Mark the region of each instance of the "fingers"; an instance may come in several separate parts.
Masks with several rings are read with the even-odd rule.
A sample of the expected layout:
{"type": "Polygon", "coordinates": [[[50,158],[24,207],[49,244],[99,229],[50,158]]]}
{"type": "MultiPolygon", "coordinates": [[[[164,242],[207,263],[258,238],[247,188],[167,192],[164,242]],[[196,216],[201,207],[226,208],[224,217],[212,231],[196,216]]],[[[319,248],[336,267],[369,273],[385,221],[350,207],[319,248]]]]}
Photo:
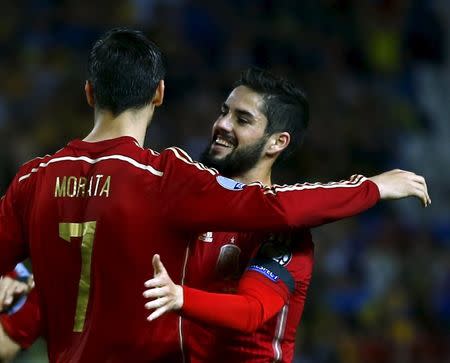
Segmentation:
{"type": "Polygon", "coordinates": [[[154,270],[154,277],[143,284],[147,289],[142,293],[145,298],[150,300],[145,303],[145,309],[154,310],[151,315],[149,315],[147,319],[151,321],[159,317],[169,311],[182,309],[183,303],[183,288],[179,285],[174,284],[160,259],[159,255],[155,254],[152,259],[152,263],[154,270]]]}
{"type": "Polygon", "coordinates": [[[2,312],[4,308],[3,304],[5,293],[5,289],[2,285],[0,288],[0,312],[2,312]]]}
{"type": "Polygon", "coordinates": [[[15,280],[8,277],[6,277],[0,280],[0,311],[1,311],[9,307],[17,296],[25,294],[28,292],[28,286],[24,283],[15,280]]]}
{"type": "MultiPolygon", "coordinates": [[[[145,298],[153,299],[144,305],[146,309],[151,310],[156,309],[152,313],[147,319],[151,321],[158,318],[170,309],[170,304],[172,300],[170,296],[170,290],[168,286],[161,287],[155,287],[145,291],[143,294],[145,298]]],[[[146,282],[152,282],[150,280],[146,282]]]]}
{"type": "Polygon", "coordinates": [[[399,169],[395,169],[371,178],[377,185],[380,191],[380,195],[382,199],[399,199],[414,196],[421,200],[424,207],[431,205],[431,199],[429,195],[427,185],[424,177],[416,174],[412,172],[399,169]]]}
{"type": "Polygon", "coordinates": [[[4,310],[5,307],[7,307],[7,305],[5,301],[8,295],[10,287],[13,282],[13,280],[8,277],[4,277],[6,278],[1,278],[0,283],[0,311],[4,310]]]}
{"type": "Polygon", "coordinates": [[[155,273],[158,271],[158,273],[167,273],[167,272],[162,262],[161,261],[160,256],[157,254],[156,253],[153,257],[153,265],[155,273]]]}
{"type": "Polygon", "coordinates": [[[431,203],[430,196],[429,198],[427,187],[425,181],[422,177],[416,175],[412,175],[412,179],[410,182],[410,187],[408,195],[418,197],[416,198],[420,199],[423,206],[426,207],[431,203]]]}
{"type": "Polygon", "coordinates": [[[152,259],[152,263],[154,271],[154,274],[155,276],[161,272],[159,268],[159,266],[158,262],[160,262],[160,256],[157,254],[155,254],[152,259]]]}
{"type": "Polygon", "coordinates": [[[425,206],[427,206],[431,204],[431,199],[429,195],[427,186],[424,176],[414,175],[414,180],[421,185],[421,189],[422,188],[425,195],[425,197],[426,201],[425,206]]]}
{"type": "Polygon", "coordinates": [[[145,304],[145,308],[149,310],[157,309],[162,307],[169,303],[170,302],[170,298],[166,296],[167,297],[158,298],[148,302],[145,304]]]}
{"type": "Polygon", "coordinates": [[[164,286],[162,287],[155,287],[144,291],[143,296],[146,298],[158,298],[163,297],[169,294],[170,294],[170,290],[168,286],[164,286]]]}
{"type": "Polygon", "coordinates": [[[10,285],[8,290],[4,299],[4,303],[5,307],[9,307],[13,302],[15,297],[19,295],[25,294],[27,291],[27,287],[25,284],[17,282],[14,282],[10,285]]]}
{"type": "Polygon", "coordinates": [[[169,311],[169,307],[166,305],[157,309],[151,314],[149,315],[147,319],[148,321],[152,321],[158,318],[164,314],[169,311]]]}
{"type": "Polygon", "coordinates": [[[423,188],[416,188],[416,196],[421,200],[423,207],[427,207],[428,203],[428,201],[424,191],[423,188]]]}
{"type": "Polygon", "coordinates": [[[159,287],[165,285],[167,282],[168,281],[163,278],[161,278],[160,276],[152,279],[148,280],[144,283],[145,287],[150,288],[159,287]]]}

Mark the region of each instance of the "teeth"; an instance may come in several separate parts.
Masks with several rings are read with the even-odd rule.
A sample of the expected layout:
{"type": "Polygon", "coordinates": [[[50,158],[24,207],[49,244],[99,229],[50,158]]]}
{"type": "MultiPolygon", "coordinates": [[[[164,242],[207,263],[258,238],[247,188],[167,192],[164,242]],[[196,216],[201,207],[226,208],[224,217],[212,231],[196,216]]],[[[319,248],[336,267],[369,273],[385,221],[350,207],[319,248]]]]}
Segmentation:
{"type": "Polygon", "coordinates": [[[215,141],[215,143],[216,143],[222,146],[229,147],[233,147],[233,145],[229,142],[222,138],[223,137],[218,136],[215,141]]]}

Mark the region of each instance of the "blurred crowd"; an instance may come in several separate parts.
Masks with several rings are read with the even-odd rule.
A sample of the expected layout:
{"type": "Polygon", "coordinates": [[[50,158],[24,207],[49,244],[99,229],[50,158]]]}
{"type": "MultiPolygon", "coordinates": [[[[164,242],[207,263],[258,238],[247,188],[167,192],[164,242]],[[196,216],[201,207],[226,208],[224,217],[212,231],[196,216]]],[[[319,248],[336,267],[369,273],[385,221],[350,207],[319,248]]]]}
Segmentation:
{"type": "MultiPolygon", "coordinates": [[[[157,150],[176,144],[197,157],[209,141],[211,127],[227,94],[242,70],[252,64],[268,68],[302,86],[309,96],[311,108],[310,128],[304,144],[291,160],[278,168],[274,180],[281,182],[341,180],[355,173],[370,175],[393,168],[409,169],[427,178],[433,205],[424,211],[415,200],[382,204],[361,216],[315,230],[316,266],[309,298],[298,336],[298,363],[450,363],[450,4],[447,0],[195,0],[101,0],[91,1],[59,0],[16,0],[2,3],[0,19],[0,194],[4,192],[20,164],[35,156],[54,152],[73,138],[82,138],[92,126],[93,114],[83,98],[87,55],[95,39],[107,29],[122,25],[141,29],[162,48],[167,57],[166,97],[164,105],[157,111],[146,141],[147,146],[157,150]]],[[[38,361],[38,355],[22,356],[23,361],[38,361]]]]}

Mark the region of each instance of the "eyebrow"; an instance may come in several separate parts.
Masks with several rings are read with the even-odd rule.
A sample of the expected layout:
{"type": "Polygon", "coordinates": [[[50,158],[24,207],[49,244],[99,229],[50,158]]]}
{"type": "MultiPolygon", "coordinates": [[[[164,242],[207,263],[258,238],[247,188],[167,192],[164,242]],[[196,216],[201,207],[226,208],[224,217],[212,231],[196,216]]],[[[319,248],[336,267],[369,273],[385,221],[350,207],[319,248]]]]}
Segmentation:
{"type": "MultiPolygon", "coordinates": [[[[252,119],[255,119],[255,116],[250,112],[245,110],[239,109],[235,109],[235,113],[239,115],[239,116],[243,116],[248,117],[252,119]]],[[[229,110],[229,106],[225,103],[223,103],[222,106],[223,109],[228,110],[229,110]]]]}
{"type": "Polygon", "coordinates": [[[245,116],[249,118],[254,119],[254,115],[251,113],[247,111],[239,109],[236,109],[235,111],[237,114],[241,116],[245,116]]]}

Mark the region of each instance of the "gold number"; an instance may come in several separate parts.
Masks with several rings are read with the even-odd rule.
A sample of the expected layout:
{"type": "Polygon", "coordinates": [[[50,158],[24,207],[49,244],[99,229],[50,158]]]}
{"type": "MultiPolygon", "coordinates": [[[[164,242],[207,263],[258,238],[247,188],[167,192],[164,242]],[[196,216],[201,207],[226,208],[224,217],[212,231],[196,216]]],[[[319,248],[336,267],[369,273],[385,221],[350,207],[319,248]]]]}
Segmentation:
{"type": "Polygon", "coordinates": [[[71,243],[71,238],[82,237],[81,250],[81,273],[80,277],[76,311],[74,321],[73,332],[82,332],[84,325],[86,316],[86,312],[89,299],[90,287],[91,261],[93,245],[96,227],[96,221],[89,221],[91,222],[77,223],[59,223],[59,236],[65,240],[71,243]]]}

